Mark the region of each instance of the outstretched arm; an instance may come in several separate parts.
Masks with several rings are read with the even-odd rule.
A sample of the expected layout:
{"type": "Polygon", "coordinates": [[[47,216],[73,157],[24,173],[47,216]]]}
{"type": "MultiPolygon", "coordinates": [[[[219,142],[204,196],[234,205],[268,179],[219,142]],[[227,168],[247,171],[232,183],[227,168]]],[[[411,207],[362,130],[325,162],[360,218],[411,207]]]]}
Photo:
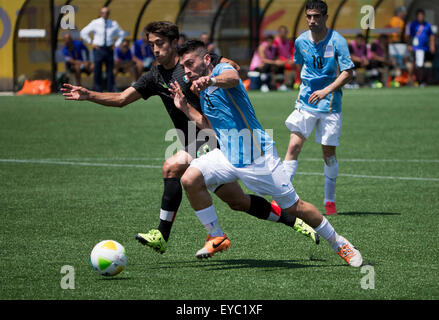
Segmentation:
{"type": "Polygon", "coordinates": [[[122,92],[118,93],[105,93],[93,91],[87,89],[79,86],[74,86],[70,84],[64,84],[61,90],[66,100],[86,101],[90,101],[102,105],[112,107],[123,107],[141,98],[141,94],[137,92],[135,88],[131,87],[128,88],[122,92]]]}
{"type": "Polygon", "coordinates": [[[186,98],[181,89],[177,81],[173,82],[175,83],[171,83],[169,91],[171,92],[171,96],[173,97],[175,106],[180,110],[183,111],[190,120],[194,121],[199,129],[203,129],[212,128],[209,121],[204,114],[202,114],[188,103],[186,98]]]}

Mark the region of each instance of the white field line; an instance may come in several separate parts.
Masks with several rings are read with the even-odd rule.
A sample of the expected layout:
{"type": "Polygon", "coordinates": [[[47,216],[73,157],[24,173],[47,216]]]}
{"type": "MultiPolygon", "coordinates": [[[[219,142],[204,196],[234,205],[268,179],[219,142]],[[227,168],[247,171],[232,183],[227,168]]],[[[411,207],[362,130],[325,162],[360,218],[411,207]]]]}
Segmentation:
{"type": "MultiPolygon", "coordinates": [[[[439,182],[439,178],[429,178],[413,177],[409,177],[387,176],[379,176],[367,175],[347,174],[339,173],[338,176],[345,177],[359,178],[368,179],[376,179],[395,180],[416,181],[428,181],[439,182]]],[[[295,174],[304,175],[316,175],[321,176],[325,175],[323,173],[315,172],[298,172],[295,174]]]]}
{"type": "Polygon", "coordinates": [[[125,164],[103,163],[99,163],[68,161],[60,161],[50,160],[42,159],[44,160],[30,159],[0,159],[0,162],[7,163],[15,163],[38,164],[42,164],[65,165],[82,166],[105,167],[121,167],[144,168],[162,168],[162,166],[154,165],[130,164],[125,164]]]}
{"type": "MultiPolygon", "coordinates": [[[[44,161],[164,161],[165,158],[130,157],[114,157],[104,158],[96,157],[97,158],[90,157],[85,158],[55,158],[33,159],[29,159],[27,160],[44,161]]],[[[358,162],[373,163],[377,162],[402,163],[439,163],[439,159],[370,159],[348,158],[342,158],[337,160],[340,162],[358,162]]],[[[299,163],[300,161],[319,162],[323,162],[323,158],[299,158],[299,163]]]]}
{"type": "MultiPolygon", "coordinates": [[[[354,158],[352,159],[346,158],[342,158],[337,160],[340,162],[364,162],[368,163],[379,162],[402,163],[439,163],[439,159],[358,159],[354,158]]],[[[321,158],[306,158],[300,159],[299,157],[299,163],[302,159],[302,161],[323,161],[323,159],[321,158]]]]}
{"type": "MultiPolygon", "coordinates": [[[[126,164],[104,163],[85,162],[67,161],[61,161],[42,159],[43,160],[33,159],[0,159],[0,163],[13,163],[36,164],[63,165],[81,166],[102,167],[118,167],[139,168],[143,168],[156,169],[163,167],[160,165],[136,164],[126,164]]],[[[340,173],[339,176],[343,177],[347,177],[367,179],[379,179],[394,180],[417,181],[426,181],[439,182],[439,178],[406,177],[394,176],[381,176],[369,175],[347,174],[340,173]]],[[[306,175],[314,175],[323,176],[323,172],[297,172],[297,174],[306,175]]]]}

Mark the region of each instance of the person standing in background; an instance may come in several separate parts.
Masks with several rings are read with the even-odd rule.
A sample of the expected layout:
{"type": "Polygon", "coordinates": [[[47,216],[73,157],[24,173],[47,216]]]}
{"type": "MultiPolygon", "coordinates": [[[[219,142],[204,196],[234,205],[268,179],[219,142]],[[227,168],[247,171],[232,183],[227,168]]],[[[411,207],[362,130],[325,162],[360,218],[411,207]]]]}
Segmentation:
{"type": "Polygon", "coordinates": [[[324,207],[327,215],[337,214],[335,199],[336,181],[338,174],[338,163],[336,155],[336,149],[340,141],[342,121],[342,89],[345,84],[349,83],[352,79],[355,66],[351,59],[347,42],[342,35],[326,26],[328,18],[328,7],[325,1],[319,0],[307,0],[305,8],[306,18],[309,30],[301,34],[295,41],[294,63],[301,66],[301,78],[302,82],[294,110],[286,120],[285,125],[291,131],[289,146],[283,163],[285,172],[291,180],[295,175],[298,165],[298,157],[305,142],[316,127],[315,141],[321,145],[324,164],[324,207]]]}
{"type": "Polygon", "coordinates": [[[94,90],[102,93],[102,67],[104,63],[106,70],[107,91],[111,92],[114,91],[114,77],[113,73],[114,63],[114,46],[118,47],[122,42],[125,34],[116,21],[109,19],[110,11],[108,7],[102,7],[100,13],[100,18],[94,19],[85,27],[81,30],[80,35],[82,39],[93,47],[94,71],[94,90]],[[89,36],[93,33],[93,39],[89,36]]]}
{"type": "Polygon", "coordinates": [[[425,74],[425,66],[427,62],[431,64],[434,58],[435,50],[435,37],[430,23],[425,20],[425,11],[422,9],[418,9],[416,12],[416,20],[410,24],[410,32],[411,46],[410,48],[413,53],[414,57],[415,65],[415,72],[416,78],[420,85],[424,85],[427,81],[425,74]]]}

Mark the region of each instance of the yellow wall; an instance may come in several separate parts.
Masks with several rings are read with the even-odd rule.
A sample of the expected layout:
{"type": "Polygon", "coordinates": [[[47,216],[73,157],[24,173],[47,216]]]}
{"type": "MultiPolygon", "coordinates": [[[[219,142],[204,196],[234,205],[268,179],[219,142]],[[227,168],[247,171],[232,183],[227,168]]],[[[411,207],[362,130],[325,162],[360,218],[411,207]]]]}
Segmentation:
{"type": "Polygon", "coordinates": [[[26,0],[0,0],[0,59],[0,78],[13,78],[13,35],[15,24],[17,17],[17,12],[21,7],[26,0]]]}

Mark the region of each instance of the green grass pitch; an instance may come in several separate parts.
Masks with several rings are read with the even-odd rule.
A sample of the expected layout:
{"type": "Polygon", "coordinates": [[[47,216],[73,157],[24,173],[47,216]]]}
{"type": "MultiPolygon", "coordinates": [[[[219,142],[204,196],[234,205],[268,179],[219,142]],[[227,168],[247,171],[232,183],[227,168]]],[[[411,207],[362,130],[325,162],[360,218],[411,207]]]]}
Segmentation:
{"type": "MultiPolygon", "coordinates": [[[[340,169],[336,193],[339,215],[329,219],[339,233],[345,236],[360,249],[367,264],[373,267],[374,288],[364,289],[361,281],[372,272],[346,266],[325,241],[316,247],[311,241],[282,225],[256,219],[245,214],[231,211],[216,198],[215,205],[223,228],[232,241],[231,249],[206,261],[197,261],[193,255],[203,244],[206,233],[184,196],[171,236],[167,253],[160,255],[134,241],[135,234],[157,227],[162,189],[161,167],[169,142],[165,141],[165,132],[173,126],[160,100],[139,101],[123,109],[106,108],[87,102],[65,102],[60,94],[44,97],[0,97],[0,299],[269,299],[439,299],[439,293],[439,103],[439,88],[393,89],[344,91],[342,136],[338,154],[340,169]],[[89,255],[94,245],[103,239],[114,239],[126,247],[128,262],[126,269],[115,278],[105,278],[94,272],[89,263],[89,255]],[[75,289],[61,289],[61,267],[71,265],[75,271],[75,289]]],[[[284,156],[290,134],[283,123],[292,110],[297,90],[284,93],[249,93],[258,117],[265,128],[273,129],[279,155],[284,156]]],[[[294,185],[300,197],[323,210],[323,165],[320,148],[311,136],[303,149],[294,185]]]]}

